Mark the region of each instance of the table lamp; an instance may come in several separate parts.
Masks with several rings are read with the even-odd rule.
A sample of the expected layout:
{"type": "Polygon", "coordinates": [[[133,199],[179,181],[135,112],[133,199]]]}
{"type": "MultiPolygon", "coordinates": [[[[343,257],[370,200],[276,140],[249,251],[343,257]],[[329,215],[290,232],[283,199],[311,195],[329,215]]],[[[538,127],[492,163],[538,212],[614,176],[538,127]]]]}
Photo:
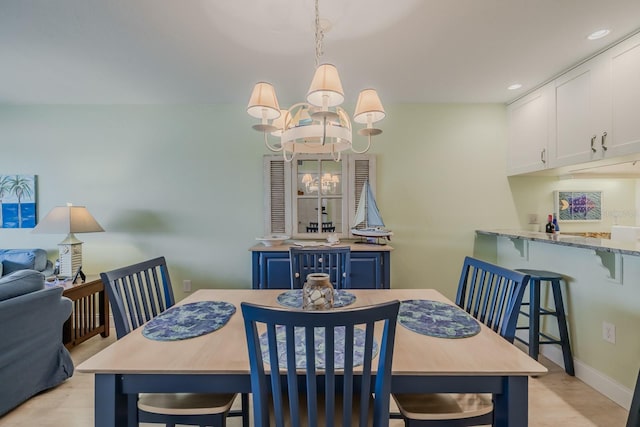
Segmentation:
{"type": "Polygon", "coordinates": [[[59,248],[59,256],[60,268],[59,275],[65,277],[72,277],[82,265],[82,241],[76,238],[73,233],[103,232],[104,230],[84,206],[74,206],[68,203],[67,206],[62,206],[54,207],[37,225],[33,231],[34,233],[53,234],[69,233],[63,241],[58,244],[59,248]]]}

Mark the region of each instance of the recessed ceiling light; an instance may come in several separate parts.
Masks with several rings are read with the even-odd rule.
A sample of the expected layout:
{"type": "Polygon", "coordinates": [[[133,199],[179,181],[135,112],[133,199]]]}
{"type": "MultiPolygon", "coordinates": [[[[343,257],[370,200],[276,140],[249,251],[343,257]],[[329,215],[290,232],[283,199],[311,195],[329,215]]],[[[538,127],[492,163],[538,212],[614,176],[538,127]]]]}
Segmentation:
{"type": "Polygon", "coordinates": [[[508,86],[507,90],[516,90],[521,88],[522,86],[523,85],[519,83],[515,83],[508,86]]]}
{"type": "Polygon", "coordinates": [[[590,40],[596,40],[602,38],[606,36],[610,33],[610,30],[608,29],[601,29],[596,31],[595,31],[588,36],[587,38],[590,40]]]}

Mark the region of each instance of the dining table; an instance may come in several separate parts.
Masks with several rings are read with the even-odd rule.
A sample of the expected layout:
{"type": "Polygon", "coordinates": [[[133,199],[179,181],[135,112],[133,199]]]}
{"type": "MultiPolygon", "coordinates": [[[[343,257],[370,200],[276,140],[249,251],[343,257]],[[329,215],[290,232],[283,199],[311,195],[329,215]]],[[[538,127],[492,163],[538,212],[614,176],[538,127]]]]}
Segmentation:
{"type": "MultiPolygon", "coordinates": [[[[176,304],[176,308],[183,305],[208,301],[222,302],[233,305],[236,309],[225,324],[215,331],[187,339],[165,340],[150,339],[143,334],[144,324],[77,366],[77,371],[95,374],[95,427],[108,427],[137,426],[137,410],[129,405],[131,394],[160,392],[165,393],[189,392],[200,393],[251,393],[249,361],[243,320],[240,306],[243,301],[267,306],[282,307],[283,290],[200,289],[176,304]]],[[[482,323],[474,334],[461,337],[443,337],[418,333],[399,322],[396,331],[393,359],[391,393],[493,393],[494,399],[495,427],[524,427],[528,425],[528,377],[546,374],[546,368],[482,323]]],[[[434,289],[395,289],[357,290],[347,290],[354,298],[334,311],[371,305],[393,300],[406,301],[433,301],[453,306],[453,302],[434,289]]]]}

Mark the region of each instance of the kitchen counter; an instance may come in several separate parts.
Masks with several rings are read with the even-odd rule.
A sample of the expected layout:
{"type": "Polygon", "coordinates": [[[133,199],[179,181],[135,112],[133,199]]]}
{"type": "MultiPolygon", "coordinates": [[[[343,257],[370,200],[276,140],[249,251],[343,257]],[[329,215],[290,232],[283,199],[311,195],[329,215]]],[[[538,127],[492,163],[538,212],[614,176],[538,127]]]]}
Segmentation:
{"type": "Polygon", "coordinates": [[[493,235],[546,243],[557,245],[567,246],[629,255],[640,256],[640,243],[587,237],[582,237],[563,233],[555,234],[549,234],[545,233],[511,229],[486,229],[482,230],[475,230],[478,235],[493,235]]]}

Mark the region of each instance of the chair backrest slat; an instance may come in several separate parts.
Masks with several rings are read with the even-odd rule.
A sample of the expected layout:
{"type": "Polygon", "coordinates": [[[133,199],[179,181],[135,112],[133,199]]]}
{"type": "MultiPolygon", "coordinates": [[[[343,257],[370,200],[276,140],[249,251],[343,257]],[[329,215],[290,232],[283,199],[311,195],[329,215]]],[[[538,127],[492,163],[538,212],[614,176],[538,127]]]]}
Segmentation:
{"type": "Polygon", "coordinates": [[[530,277],[527,275],[467,256],[464,261],[456,297],[456,304],[477,319],[501,335],[510,342],[514,341],[517,319],[523,295],[530,277]]]}
{"type": "Polygon", "coordinates": [[[291,289],[297,289],[302,288],[307,275],[311,273],[324,273],[329,274],[332,283],[335,289],[345,289],[350,288],[351,260],[349,247],[324,247],[304,248],[290,247],[291,275],[291,289]]]}
{"type": "Polygon", "coordinates": [[[323,414],[327,426],[340,425],[344,426],[361,425],[383,426],[388,424],[392,357],[399,302],[393,301],[374,306],[335,311],[303,311],[261,306],[248,303],[241,304],[248,344],[255,418],[255,426],[260,427],[268,425],[270,404],[277,426],[292,425],[316,426],[323,414]],[[261,345],[260,333],[267,333],[269,361],[267,365],[270,373],[280,372],[267,378],[261,345]],[[378,344],[377,364],[374,364],[374,329],[381,328],[382,341],[378,344]],[[358,421],[352,419],[353,403],[357,395],[361,410],[358,421]],[[298,393],[303,390],[307,402],[305,411],[301,414],[298,393]],[[304,364],[296,364],[296,347],[301,347],[305,349],[304,354],[298,353],[298,358],[305,357],[304,364]],[[317,361],[316,348],[323,348],[327,356],[323,360],[317,361]],[[335,363],[334,355],[342,351],[344,365],[335,363]],[[277,353],[286,353],[286,365],[281,367],[277,353]],[[360,362],[353,354],[364,355],[362,363],[354,369],[354,362],[360,362]],[[324,402],[324,413],[320,412],[319,402],[324,402]],[[375,383],[372,384],[372,371],[376,372],[375,383]],[[303,336],[305,341],[303,346],[299,341],[303,336]],[[354,349],[357,337],[358,349],[354,349]]]}
{"type": "Polygon", "coordinates": [[[164,257],[157,258],[107,272],[101,273],[101,279],[107,292],[112,309],[117,337],[120,338],[158,315],[173,305],[175,301],[169,275],[164,257]]]}

